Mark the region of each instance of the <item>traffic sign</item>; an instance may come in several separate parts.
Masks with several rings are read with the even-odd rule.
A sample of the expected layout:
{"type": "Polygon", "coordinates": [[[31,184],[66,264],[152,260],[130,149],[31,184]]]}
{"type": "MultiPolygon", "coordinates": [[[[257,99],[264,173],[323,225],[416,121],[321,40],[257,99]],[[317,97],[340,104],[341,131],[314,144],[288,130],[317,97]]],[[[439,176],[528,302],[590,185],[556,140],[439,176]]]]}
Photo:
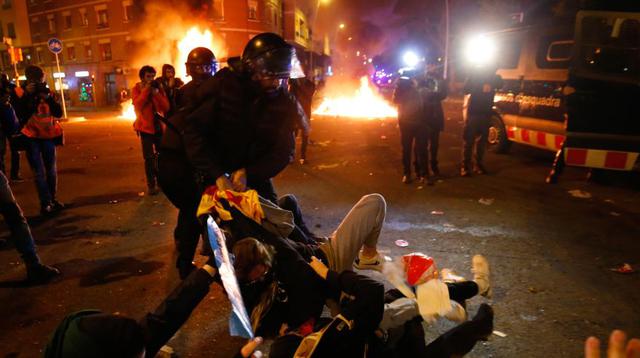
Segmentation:
{"type": "Polygon", "coordinates": [[[48,47],[51,52],[55,54],[60,54],[58,53],[62,52],[62,41],[56,38],[52,38],[48,40],[48,47]]]}

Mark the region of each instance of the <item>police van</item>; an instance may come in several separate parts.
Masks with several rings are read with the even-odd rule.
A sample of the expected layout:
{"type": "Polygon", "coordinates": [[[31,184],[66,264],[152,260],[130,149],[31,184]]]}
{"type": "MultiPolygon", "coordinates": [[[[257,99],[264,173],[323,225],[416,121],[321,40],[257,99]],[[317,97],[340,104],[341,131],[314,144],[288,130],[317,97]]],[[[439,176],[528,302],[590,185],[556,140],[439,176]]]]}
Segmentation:
{"type": "Polygon", "coordinates": [[[497,152],[507,152],[511,143],[516,142],[552,151],[559,151],[558,166],[568,165],[615,170],[638,170],[640,163],[640,12],[579,11],[574,26],[531,26],[508,30],[495,35],[501,50],[498,73],[504,79],[504,87],[494,96],[494,113],[488,141],[497,152]]]}

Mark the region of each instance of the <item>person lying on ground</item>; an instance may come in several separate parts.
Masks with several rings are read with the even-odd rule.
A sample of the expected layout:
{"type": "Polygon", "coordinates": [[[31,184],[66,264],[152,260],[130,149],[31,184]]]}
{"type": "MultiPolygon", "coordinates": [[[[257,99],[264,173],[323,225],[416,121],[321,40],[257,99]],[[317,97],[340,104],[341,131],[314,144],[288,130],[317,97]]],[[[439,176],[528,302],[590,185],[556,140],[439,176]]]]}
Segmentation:
{"type": "Polygon", "coordinates": [[[270,357],[277,358],[304,357],[355,357],[359,356],[374,357],[446,357],[463,355],[469,352],[478,340],[486,339],[493,331],[493,311],[489,305],[481,305],[475,317],[450,330],[427,345],[424,339],[424,333],[420,315],[411,317],[396,326],[393,337],[388,335],[380,336],[378,327],[384,321],[389,309],[389,304],[393,304],[397,299],[395,294],[387,294],[383,297],[387,304],[380,300],[380,295],[383,285],[376,280],[350,271],[338,273],[329,269],[318,258],[313,258],[310,265],[319,276],[326,280],[328,288],[332,295],[340,296],[341,313],[327,323],[319,320],[312,333],[296,330],[284,330],[282,335],[275,339],[270,350],[270,357]]]}
{"type": "MultiPolygon", "coordinates": [[[[148,313],[139,321],[119,315],[103,313],[98,310],[84,310],[70,314],[58,325],[46,347],[44,358],[76,358],[80,357],[103,358],[119,357],[123,358],[154,357],[163,345],[165,345],[187,320],[194,309],[207,294],[217,272],[213,262],[209,263],[194,271],[172,291],[153,313],[148,313]]],[[[235,357],[250,357],[255,348],[263,341],[258,337],[248,342],[235,357]]]]}

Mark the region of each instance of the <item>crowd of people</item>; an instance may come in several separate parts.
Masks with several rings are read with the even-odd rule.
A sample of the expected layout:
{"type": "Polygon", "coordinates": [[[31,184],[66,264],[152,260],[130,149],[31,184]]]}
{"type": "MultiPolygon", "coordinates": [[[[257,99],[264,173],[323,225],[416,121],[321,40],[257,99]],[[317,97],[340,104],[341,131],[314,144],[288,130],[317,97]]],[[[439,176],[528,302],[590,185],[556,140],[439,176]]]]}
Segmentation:
{"type": "MultiPolygon", "coordinates": [[[[140,138],[149,195],[163,192],[179,212],[174,237],[177,255],[176,268],[182,281],[156,309],[139,320],[93,310],[75,312],[66,316],[53,333],[43,355],[49,358],[86,357],[152,357],[172,338],[207,294],[214,281],[222,284],[218,265],[208,241],[200,213],[205,196],[217,198],[218,206],[210,211],[227,235],[226,242],[234,258],[233,267],[255,338],[242,347],[235,357],[256,356],[264,337],[272,340],[269,357],[423,357],[463,356],[492,334],[494,313],[490,305],[482,303],[473,318],[468,319],[466,301],[476,296],[491,297],[490,263],[481,255],[473,256],[470,266],[473,278],[469,280],[437,268],[433,258],[417,252],[386,263],[377,247],[387,208],[385,200],[380,194],[365,195],[354,205],[330,237],[319,237],[308,229],[295,195],[278,196],[272,179],[294,160],[296,131],[308,139],[312,84],[295,78],[299,70],[294,48],[278,35],[264,32],[249,40],[241,56],[229,58],[226,67],[218,70],[218,61],[211,50],[200,47],[192,50],[185,65],[192,81],[184,85],[170,65],[163,66],[160,77],[152,66],[143,66],[139,72],[140,81],[131,92],[137,117],[133,127],[140,138]],[[444,318],[458,324],[432,342],[425,342],[424,325],[444,318]],[[198,269],[193,260],[201,236],[208,262],[198,269]],[[352,270],[378,270],[395,288],[387,291],[382,280],[352,270]]],[[[2,127],[5,137],[20,132],[27,138],[27,155],[35,176],[44,215],[65,207],[56,200],[55,147],[63,137],[56,120],[61,111],[53,95],[42,87],[44,75],[40,68],[29,68],[25,88],[12,88],[2,99],[2,127]]],[[[438,137],[444,123],[440,102],[446,97],[446,87],[429,66],[423,78],[411,78],[399,85],[396,101],[400,107],[405,183],[411,180],[410,161],[411,143],[416,142],[416,176],[426,183],[439,174],[437,158],[438,137]],[[413,96],[421,97],[417,109],[403,99],[413,96]],[[425,123],[417,114],[429,113],[425,123]]],[[[29,278],[43,283],[60,273],[39,261],[27,223],[10,190],[6,176],[0,174],[1,209],[27,267],[29,278]]],[[[592,358],[597,352],[597,342],[589,339],[586,348],[592,358]]],[[[640,343],[631,339],[628,350],[640,354],[640,343]]],[[[627,340],[615,332],[615,350],[627,340]]],[[[471,86],[472,97],[475,91],[485,92],[484,84],[471,86]]],[[[478,155],[475,164],[482,170],[482,155],[478,155]]],[[[469,139],[480,132],[469,128],[469,139]]],[[[307,159],[302,148],[301,164],[307,159]]]]}

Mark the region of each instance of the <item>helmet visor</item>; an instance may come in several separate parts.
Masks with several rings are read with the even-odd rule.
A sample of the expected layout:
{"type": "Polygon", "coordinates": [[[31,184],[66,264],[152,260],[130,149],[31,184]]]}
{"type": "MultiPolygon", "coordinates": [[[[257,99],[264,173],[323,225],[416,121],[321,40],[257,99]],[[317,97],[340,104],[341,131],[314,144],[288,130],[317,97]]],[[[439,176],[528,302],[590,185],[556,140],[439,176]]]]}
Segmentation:
{"type": "Polygon", "coordinates": [[[248,61],[250,67],[254,73],[265,77],[286,79],[291,77],[293,67],[294,59],[298,60],[295,54],[295,50],[290,47],[285,48],[279,48],[266,52],[255,58],[248,61]]]}

